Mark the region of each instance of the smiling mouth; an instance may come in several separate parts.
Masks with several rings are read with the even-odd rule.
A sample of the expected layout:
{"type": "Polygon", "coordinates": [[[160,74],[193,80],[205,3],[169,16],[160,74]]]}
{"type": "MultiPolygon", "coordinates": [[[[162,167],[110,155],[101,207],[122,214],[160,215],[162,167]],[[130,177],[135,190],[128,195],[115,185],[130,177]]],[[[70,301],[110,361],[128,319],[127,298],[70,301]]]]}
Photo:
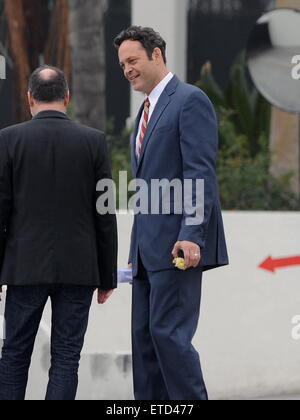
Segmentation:
{"type": "Polygon", "coordinates": [[[137,76],[131,77],[130,76],[129,80],[132,84],[139,76],[138,74],[137,76]]]}

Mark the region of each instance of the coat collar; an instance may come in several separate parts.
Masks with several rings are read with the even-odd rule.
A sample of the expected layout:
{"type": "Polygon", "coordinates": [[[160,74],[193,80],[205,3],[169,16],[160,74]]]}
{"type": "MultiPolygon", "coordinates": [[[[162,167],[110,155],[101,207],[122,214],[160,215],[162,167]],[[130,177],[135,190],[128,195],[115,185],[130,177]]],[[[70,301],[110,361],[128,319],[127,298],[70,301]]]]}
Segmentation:
{"type": "Polygon", "coordinates": [[[46,110],[40,112],[33,117],[33,120],[37,119],[50,118],[56,118],[69,119],[67,115],[62,112],[54,110],[46,110]]]}

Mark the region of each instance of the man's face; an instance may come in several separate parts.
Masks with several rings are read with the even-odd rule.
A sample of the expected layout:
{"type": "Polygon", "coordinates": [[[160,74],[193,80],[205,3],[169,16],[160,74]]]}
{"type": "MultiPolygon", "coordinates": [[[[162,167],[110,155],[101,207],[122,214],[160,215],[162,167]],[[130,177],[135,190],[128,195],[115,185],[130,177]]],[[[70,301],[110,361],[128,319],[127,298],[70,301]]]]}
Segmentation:
{"type": "Polygon", "coordinates": [[[154,51],[152,60],[150,60],[145,49],[139,41],[126,40],[121,45],[118,52],[120,65],[124,72],[125,77],[129,80],[134,90],[145,93],[149,95],[156,85],[160,80],[161,72],[161,68],[159,65],[159,61],[161,58],[159,53],[154,51]]]}

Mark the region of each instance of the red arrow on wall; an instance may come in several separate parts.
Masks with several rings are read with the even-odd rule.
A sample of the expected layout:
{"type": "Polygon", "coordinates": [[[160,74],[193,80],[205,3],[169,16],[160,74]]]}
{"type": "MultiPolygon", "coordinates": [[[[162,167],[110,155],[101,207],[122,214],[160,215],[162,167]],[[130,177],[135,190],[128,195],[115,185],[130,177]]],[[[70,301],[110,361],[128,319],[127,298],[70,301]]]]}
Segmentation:
{"type": "Polygon", "coordinates": [[[277,269],[287,267],[293,266],[300,265],[300,256],[296,256],[296,257],[273,259],[272,257],[268,257],[263,263],[259,265],[259,268],[275,273],[277,269]]]}

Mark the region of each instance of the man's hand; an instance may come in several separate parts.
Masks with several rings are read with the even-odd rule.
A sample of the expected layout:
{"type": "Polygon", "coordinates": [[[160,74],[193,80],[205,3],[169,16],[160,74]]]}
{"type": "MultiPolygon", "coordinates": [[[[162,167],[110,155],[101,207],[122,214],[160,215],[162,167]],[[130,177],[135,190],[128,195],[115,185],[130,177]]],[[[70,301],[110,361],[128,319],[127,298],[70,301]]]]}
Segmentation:
{"type": "Polygon", "coordinates": [[[180,241],[175,244],[175,245],[172,252],[173,257],[176,258],[179,256],[179,251],[183,251],[184,257],[185,265],[187,269],[192,267],[195,268],[198,266],[201,260],[201,251],[199,245],[196,244],[192,242],[184,241],[180,241]]]}
{"type": "Polygon", "coordinates": [[[100,304],[104,304],[109,298],[112,295],[114,290],[104,290],[98,289],[98,303],[100,304]]]}

